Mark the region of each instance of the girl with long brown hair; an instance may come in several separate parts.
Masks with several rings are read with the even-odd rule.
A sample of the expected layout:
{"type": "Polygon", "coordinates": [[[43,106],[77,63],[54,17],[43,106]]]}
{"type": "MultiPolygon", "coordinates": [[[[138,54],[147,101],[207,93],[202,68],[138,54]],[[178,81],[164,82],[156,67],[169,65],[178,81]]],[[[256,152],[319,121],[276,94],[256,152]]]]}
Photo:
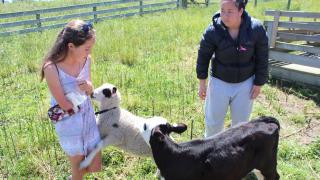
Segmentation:
{"type": "Polygon", "coordinates": [[[67,155],[71,163],[72,179],[82,179],[85,173],[92,172],[96,172],[101,170],[101,152],[97,154],[89,167],[80,171],[79,167],[80,163],[91,150],[93,149],[100,139],[99,132],[96,124],[94,112],[89,96],[93,91],[93,86],[91,82],[91,63],[90,52],[95,43],[96,37],[92,24],[79,20],[71,20],[60,32],[53,46],[44,59],[41,71],[41,80],[45,79],[51,94],[51,106],[53,107],[58,105],[67,116],[65,116],[54,124],[56,132],[59,138],[59,142],[62,148],[67,155]]]}

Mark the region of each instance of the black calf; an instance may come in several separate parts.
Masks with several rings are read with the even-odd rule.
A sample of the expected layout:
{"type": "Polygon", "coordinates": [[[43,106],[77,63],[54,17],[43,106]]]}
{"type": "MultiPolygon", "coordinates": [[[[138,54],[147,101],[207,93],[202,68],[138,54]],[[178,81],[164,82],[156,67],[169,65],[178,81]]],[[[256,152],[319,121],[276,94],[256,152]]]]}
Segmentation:
{"type": "Polygon", "coordinates": [[[277,163],[277,151],[280,125],[276,119],[271,117],[261,117],[254,120],[236,127],[231,128],[211,138],[203,140],[195,140],[178,144],[172,141],[169,135],[171,132],[182,133],[187,129],[186,125],[180,124],[177,126],[172,126],[169,124],[157,126],[151,131],[150,142],[154,159],[163,177],[167,180],[239,180],[245,176],[254,169],[259,169],[266,180],[278,180],[279,176],[276,169],[277,163]]]}

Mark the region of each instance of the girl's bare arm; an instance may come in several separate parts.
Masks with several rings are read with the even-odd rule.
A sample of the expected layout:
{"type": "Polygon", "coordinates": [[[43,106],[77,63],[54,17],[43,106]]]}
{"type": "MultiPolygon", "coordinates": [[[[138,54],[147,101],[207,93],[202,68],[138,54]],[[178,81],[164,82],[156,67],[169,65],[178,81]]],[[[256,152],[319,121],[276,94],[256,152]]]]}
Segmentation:
{"type": "Polygon", "coordinates": [[[50,91],[53,96],[62,109],[66,111],[73,108],[73,104],[69,101],[67,99],[65,96],[61,85],[60,82],[58,74],[57,69],[54,64],[50,64],[45,66],[44,71],[45,78],[48,85],[50,91]]]}

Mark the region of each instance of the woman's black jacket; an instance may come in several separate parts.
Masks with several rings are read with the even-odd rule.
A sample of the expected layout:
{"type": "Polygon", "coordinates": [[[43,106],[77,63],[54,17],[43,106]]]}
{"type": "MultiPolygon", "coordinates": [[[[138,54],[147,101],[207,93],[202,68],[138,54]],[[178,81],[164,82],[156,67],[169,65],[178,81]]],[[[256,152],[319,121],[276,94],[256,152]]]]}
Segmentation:
{"type": "Polygon", "coordinates": [[[226,82],[233,83],[241,82],[254,75],[254,85],[262,85],[266,83],[268,76],[268,37],[261,23],[257,20],[249,16],[245,10],[242,16],[242,21],[239,32],[238,38],[237,40],[233,40],[226,27],[221,20],[219,12],[213,16],[213,21],[205,31],[201,40],[198,52],[197,66],[196,69],[198,79],[206,79],[208,75],[208,67],[211,59],[212,59],[211,66],[211,75],[226,82]]]}

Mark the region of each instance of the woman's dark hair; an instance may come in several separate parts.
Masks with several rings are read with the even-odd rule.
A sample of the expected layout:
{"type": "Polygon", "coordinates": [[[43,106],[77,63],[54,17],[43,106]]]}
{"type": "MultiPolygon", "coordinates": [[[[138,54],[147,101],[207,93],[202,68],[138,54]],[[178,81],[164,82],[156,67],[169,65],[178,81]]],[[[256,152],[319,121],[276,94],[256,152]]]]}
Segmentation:
{"type": "Polygon", "coordinates": [[[242,7],[244,11],[245,9],[245,7],[248,2],[248,0],[235,0],[235,4],[239,11],[240,10],[241,10],[242,7]]]}
{"type": "Polygon", "coordinates": [[[80,20],[73,20],[68,23],[67,24],[58,35],[58,36],[53,46],[49,51],[45,57],[41,68],[41,80],[43,80],[44,76],[44,69],[47,65],[51,64],[55,64],[64,60],[67,54],[68,50],[68,43],[72,43],[73,44],[77,47],[84,44],[86,41],[94,37],[95,36],[95,32],[91,23],[85,23],[84,21],[80,20]]]}

